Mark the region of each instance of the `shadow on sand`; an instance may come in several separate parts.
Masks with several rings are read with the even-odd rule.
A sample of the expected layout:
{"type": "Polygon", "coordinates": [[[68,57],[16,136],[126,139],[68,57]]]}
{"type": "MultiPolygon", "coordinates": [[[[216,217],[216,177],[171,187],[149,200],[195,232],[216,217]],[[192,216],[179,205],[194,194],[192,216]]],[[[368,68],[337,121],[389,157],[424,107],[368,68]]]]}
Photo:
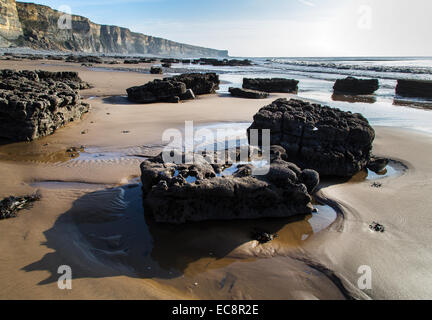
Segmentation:
{"type": "Polygon", "coordinates": [[[145,213],[142,202],[142,192],[139,185],[128,185],[123,187],[101,190],[87,194],[75,201],[71,209],[61,215],[52,228],[44,232],[47,242],[42,244],[54,251],[45,255],[42,259],[23,268],[26,272],[37,271],[47,271],[51,273],[50,277],[39,283],[40,285],[57,282],[59,276],[57,270],[60,265],[68,265],[73,269],[73,279],[111,277],[124,275],[139,278],[173,279],[185,275],[199,274],[206,271],[225,267],[235,262],[245,262],[252,261],[262,255],[266,257],[271,256],[275,251],[297,248],[314,233],[330,226],[333,221],[313,221],[313,216],[282,219],[243,221],[228,221],[197,223],[178,225],[158,224],[145,213]],[[251,233],[256,227],[272,233],[278,233],[279,237],[268,245],[260,245],[251,239],[251,233]]]}

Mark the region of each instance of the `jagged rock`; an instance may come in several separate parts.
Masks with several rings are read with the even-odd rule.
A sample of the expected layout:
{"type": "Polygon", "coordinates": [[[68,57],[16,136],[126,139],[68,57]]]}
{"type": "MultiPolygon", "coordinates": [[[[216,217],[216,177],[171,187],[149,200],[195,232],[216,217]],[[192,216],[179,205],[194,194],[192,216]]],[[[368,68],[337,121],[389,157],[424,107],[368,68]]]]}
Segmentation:
{"type": "Polygon", "coordinates": [[[186,84],[187,89],[192,89],[195,95],[199,95],[215,93],[219,88],[220,81],[219,76],[215,73],[190,73],[188,74],[184,74],[170,78],[167,78],[176,81],[182,82],[186,84]]]}
{"type": "Polygon", "coordinates": [[[372,157],[370,161],[367,166],[367,168],[376,173],[380,173],[383,172],[389,163],[389,159],[378,157],[372,157]]]}
{"type": "Polygon", "coordinates": [[[208,65],[217,66],[250,66],[252,65],[252,61],[248,59],[241,60],[235,59],[225,59],[221,60],[217,59],[201,58],[202,59],[198,59],[194,60],[194,64],[208,65]]]}
{"type": "Polygon", "coordinates": [[[359,79],[352,77],[348,77],[344,79],[337,79],[333,88],[335,93],[338,94],[361,95],[367,95],[372,94],[379,89],[379,83],[378,79],[359,79]]]}
{"type": "Polygon", "coordinates": [[[18,212],[24,209],[28,209],[34,202],[39,201],[41,197],[38,193],[33,195],[20,197],[11,196],[7,198],[0,200],[0,220],[12,218],[16,217],[18,212]]]}
{"type": "Polygon", "coordinates": [[[163,69],[159,67],[151,67],[150,72],[152,74],[163,74],[163,69]]]}
{"type": "Polygon", "coordinates": [[[298,90],[298,85],[299,81],[292,79],[275,78],[269,79],[255,79],[243,78],[243,88],[248,89],[267,92],[270,93],[277,93],[275,92],[284,93],[296,93],[298,90]]]}
{"type": "Polygon", "coordinates": [[[82,81],[76,72],[21,71],[0,70],[0,137],[12,141],[27,141],[51,134],[57,129],[70,122],[80,119],[83,114],[88,112],[90,108],[88,104],[81,102],[79,90],[89,88],[89,84],[82,81]]]}
{"type": "Polygon", "coordinates": [[[162,67],[167,68],[171,68],[172,64],[170,63],[164,63],[163,62],[162,67]]]}
{"type": "Polygon", "coordinates": [[[254,117],[254,122],[248,130],[249,135],[251,129],[271,129],[271,145],[281,145],[286,151],[285,158],[303,168],[310,168],[325,176],[333,176],[350,177],[362,170],[369,164],[375,132],[366,119],[360,114],[355,114],[328,107],[293,99],[278,99],[271,104],[262,108],[254,117]]]}
{"type": "Polygon", "coordinates": [[[234,88],[232,87],[228,89],[232,96],[236,97],[252,99],[264,99],[268,97],[270,95],[266,92],[263,92],[254,90],[238,88],[234,88]]]}
{"type": "Polygon", "coordinates": [[[82,63],[88,63],[101,64],[104,62],[102,58],[94,56],[78,56],[70,55],[72,56],[68,56],[65,61],[67,62],[82,63]]]}
{"type": "Polygon", "coordinates": [[[125,64],[139,64],[140,62],[140,60],[136,60],[132,59],[134,60],[124,60],[123,64],[124,63],[125,64]]]}
{"type": "Polygon", "coordinates": [[[217,88],[218,90],[219,78],[215,73],[211,73],[203,74],[195,73],[193,74],[185,74],[160,80],[155,80],[144,85],[127,89],[128,97],[129,100],[136,103],[172,102],[177,102],[180,100],[186,100],[195,99],[195,95],[210,93],[214,93],[217,88]]]}
{"type": "Polygon", "coordinates": [[[167,102],[177,102],[181,99],[178,98],[187,92],[186,85],[182,82],[175,81],[169,80],[161,80],[157,79],[142,86],[138,86],[127,89],[128,99],[133,102],[138,103],[144,103],[167,102]]]}
{"type": "Polygon", "coordinates": [[[428,80],[399,80],[396,89],[396,94],[407,97],[432,98],[432,81],[428,80]]]}
{"type": "Polygon", "coordinates": [[[320,179],[313,182],[311,179],[313,175],[303,171],[294,164],[278,159],[272,163],[268,174],[264,176],[252,176],[252,165],[239,166],[238,171],[231,176],[222,177],[214,168],[220,166],[208,164],[204,158],[195,155],[194,164],[189,165],[183,164],[179,165],[164,163],[161,155],[144,161],[141,165],[141,178],[143,186],[145,208],[152,214],[157,222],[180,224],[189,221],[220,220],[251,219],[285,217],[311,214],[313,209],[310,195],[318,184],[320,179]],[[303,181],[303,177],[307,177],[307,181],[303,181]]]}

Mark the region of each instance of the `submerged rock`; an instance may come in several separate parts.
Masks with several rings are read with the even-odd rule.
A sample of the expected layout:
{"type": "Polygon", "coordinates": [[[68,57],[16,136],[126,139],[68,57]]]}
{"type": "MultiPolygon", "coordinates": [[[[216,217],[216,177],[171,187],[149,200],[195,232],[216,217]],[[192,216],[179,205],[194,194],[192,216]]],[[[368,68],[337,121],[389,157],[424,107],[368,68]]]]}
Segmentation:
{"type": "Polygon", "coordinates": [[[232,96],[236,97],[252,99],[264,99],[268,97],[270,95],[266,92],[263,92],[254,90],[238,88],[234,88],[232,87],[228,89],[232,96]]]}
{"type": "Polygon", "coordinates": [[[264,244],[272,241],[278,238],[278,234],[274,234],[260,229],[255,229],[252,233],[251,235],[253,240],[255,240],[259,242],[260,244],[264,244]]]}
{"type": "Polygon", "coordinates": [[[378,157],[372,157],[370,161],[367,166],[368,169],[376,173],[380,173],[383,172],[389,163],[389,159],[378,157]]]}
{"type": "Polygon", "coordinates": [[[319,176],[306,173],[295,165],[278,158],[272,162],[269,173],[264,176],[252,176],[251,165],[238,166],[238,171],[231,176],[220,176],[221,166],[208,164],[203,157],[195,156],[195,164],[187,165],[165,164],[161,155],[142,162],[141,167],[141,176],[143,187],[145,207],[154,217],[157,222],[180,224],[189,221],[220,220],[251,219],[285,217],[311,214],[313,209],[310,195],[319,183],[319,176]],[[316,176],[316,180],[312,182],[312,176],[316,176]]]}
{"type": "Polygon", "coordinates": [[[243,78],[243,88],[248,89],[267,92],[270,93],[298,93],[298,87],[299,81],[292,79],[275,78],[269,79],[255,79],[243,78]]]}
{"type": "Polygon", "coordinates": [[[337,79],[333,88],[335,93],[338,94],[361,95],[367,95],[372,94],[379,89],[379,83],[378,79],[358,79],[354,77],[348,77],[344,79],[337,79]]]}
{"type": "Polygon", "coordinates": [[[83,114],[88,112],[90,108],[88,104],[81,102],[80,89],[90,88],[89,84],[82,81],[76,72],[21,71],[0,70],[0,137],[12,141],[27,141],[51,134],[57,129],[70,122],[80,119],[83,114]]]}
{"type": "Polygon", "coordinates": [[[271,129],[271,145],[281,145],[286,151],[284,158],[297,164],[302,168],[310,168],[325,176],[333,176],[350,177],[362,170],[369,164],[373,142],[375,137],[375,132],[366,119],[360,114],[355,114],[328,107],[293,99],[278,99],[271,104],[262,108],[254,117],[254,122],[248,130],[249,135],[251,129],[271,129]]]}
{"type": "Polygon", "coordinates": [[[16,217],[18,211],[29,208],[34,202],[40,200],[40,195],[36,194],[36,195],[25,196],[21,197],[15,197],[13,196],[0,200],[0,220],[16,217]]]}
{"type": "Polygon", "coordinates": [[[399,80],[396,89],[396,94],[407,97],[419,97],[432,98],[432,81],[428,80],[399,80]]]}

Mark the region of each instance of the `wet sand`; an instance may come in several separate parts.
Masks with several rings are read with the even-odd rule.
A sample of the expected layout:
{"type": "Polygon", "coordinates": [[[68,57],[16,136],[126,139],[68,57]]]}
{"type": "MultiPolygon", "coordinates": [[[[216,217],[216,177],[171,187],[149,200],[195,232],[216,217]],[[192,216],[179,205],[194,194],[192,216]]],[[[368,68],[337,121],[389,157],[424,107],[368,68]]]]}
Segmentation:
{"type": "Polygon", "coordinates": [[[428,249],[428,214],[432,207],[432,201],[426,197],[432,185],[428,168],[432,139],[427,136],[397,129],[377,128],[376,153],[402,162],[409,168],[403,174],[380,179],[381,188],[371,188],[372,180],[359,179],[349,182],[325,182],[317,197],[335,207],[322,206],[319,215],[292,220],[252,221],[194,224],[179,227],[155,224],[143,211],[137,179],[142,157],[156,153],[160,149],[162,133],[166,128],[182,128],[185,121],[193,120],[195,124],[251,122],[253,116],[261,107],[279,97],[291,97],[283,94],[273,95],[267,100],[246,100],[217,95],[201,96],[197,100],[179,104],[133,105],[124,98],[126,87],[142,84],[157,77],[148,74],[129,72],[97,71],[75,64],[53,61],[0,61],[1,68],[79,71],[82,79],[93,84],[94,88],[81,92],[93,109],[82,120],[59,130],[54,135],[29,143],[18,143],[0,146],[0,171],[4,181],[0,187],[0,197],[25,194],[40,190],[43,199],[32,208],[21,212],[17,218],[0,222],[0,269],[1,299],[275,299],[432,298],[431,276],[428,266],[432,257],[432,250],[428,249]],[[373,272],[373,290],[362,292],[356,288],[359,265],[371,265],[373,272]],[[71,265],[73,272],[73,290],[60,291],[57,286],[57,268],[61,265],[71,265]],[[257,226],[279,234],[279,239],[262,246],[250,240],[250,232],[257,226]],[[372,233],[367,226],[374,221],[384,224],[387,231],[383,234],[372,233]]]}

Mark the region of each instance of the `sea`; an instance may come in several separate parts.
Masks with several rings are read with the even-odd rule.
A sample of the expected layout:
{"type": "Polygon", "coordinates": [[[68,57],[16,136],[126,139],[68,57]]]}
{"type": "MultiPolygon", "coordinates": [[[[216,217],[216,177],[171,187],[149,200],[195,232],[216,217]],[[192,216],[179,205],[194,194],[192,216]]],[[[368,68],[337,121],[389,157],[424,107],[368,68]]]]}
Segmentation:
{"type": "Polygon", "coordinates": [[[246,58],[253,61],[253,66],[237,67],[184,64],[175,64],[171,67],[174,72],[195,71],[199,72],[210,71],[219,73],[221,82],[219,94],[228,94],[229,87],[242,87],[243,77],[264,78],[270,78],[274,77],[300,80],[298,98],[310,99],[315,102],[343,110],[363,114],[373,126],[386,126],[406,128],[432,134],[432,99],[406,98],[397,96],[395,90],[398,79],[417,79],[432,80],[432,57],[383,57],[297,58],[271,57],[273,58],[246,58]],[[336,79],[344,78],[348,76],[354,76],[360,78],[379,78],[380,88],[374,95],[357,97],[336,95],[333,94],[333,86],[336,79]]]}

